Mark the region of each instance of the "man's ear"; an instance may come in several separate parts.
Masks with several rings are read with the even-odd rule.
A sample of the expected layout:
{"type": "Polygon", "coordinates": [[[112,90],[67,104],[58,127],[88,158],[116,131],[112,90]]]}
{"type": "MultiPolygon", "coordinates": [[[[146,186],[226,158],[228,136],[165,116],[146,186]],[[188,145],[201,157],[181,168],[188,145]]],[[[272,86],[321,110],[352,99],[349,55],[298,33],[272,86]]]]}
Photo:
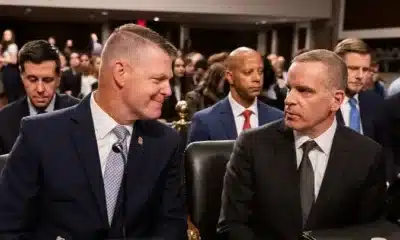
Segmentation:
{"type": "Polygon", "coordinates": [[[127,70],[126,67],[121,61],[116,61],[112,67],[112,70],[113,78],[118,86],[121,87],[123,87],[125,82],[125,78],[123,77],[127,74],[127,70]]]}
{"type": "Polygon", "coordinates": [[[225,72],[225,76],[226,82],[227,80],[229,84],[232,85],[233,85],[233,72],[229,70],[226,70],[225,72]]]}

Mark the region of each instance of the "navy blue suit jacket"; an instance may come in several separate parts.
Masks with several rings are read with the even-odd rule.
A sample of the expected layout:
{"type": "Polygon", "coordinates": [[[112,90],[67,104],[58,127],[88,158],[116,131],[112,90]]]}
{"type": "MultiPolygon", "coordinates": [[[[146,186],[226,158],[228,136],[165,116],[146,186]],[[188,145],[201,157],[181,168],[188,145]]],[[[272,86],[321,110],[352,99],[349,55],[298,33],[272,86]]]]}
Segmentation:
{"type": "MultiPolygon", "coordinates": [[[[191,120],[188,142],[204,141],[211,140],[235,140],[238,135],[232,110],[228,98],[225,98],[212,106],[195,113],[191,120]]],[[[261,126],[267,123],[283,118],[283,112],[259,101],[257,103],[258,110],[259,126],[261,126]]]]}
{"type": "MultiPolygon", "coordinates": [[[[59,236],[66,239],[90,239],[119,238],[121,231],[121,219],[114,217],[111,228],[108,223],[104,188],[98,151],[90,108],[90,97],[86,97],[79,105],[52,113],[24,118],[21,123],[21,131],[4,169],[0,181],[0,239],[14,239],[21,234],[33,239],[55,239],[59,236]]],[[[126,231],[129,238],[140,239],[184,239],[186,232],[186,221],[184,201],[183,182],[181,174],[182,152],[179,146],[180,138],[174,130],[157,121],[138,121],[135,124],[128,156],[127,173],[126,231]],[[140,136],[143,140],[141,145],[138,140],[140,136]]],[[[121,196],[117,202],[115,216],[121,215],[121,196]]]]}
{"type": "MultiPolygon", "coordinates": [[[[371,90],[366,91],[359,93],[359,102],[360,114],[363,131],[363,135],[368,137],[374,140],[379,142],[379,123],[383,110],[383,106],[384,102],[383,98],[371,90]]],[[[336,116],[339,124],[345,125],[343,117],[341,111],[337,111],[336,116]]]]}

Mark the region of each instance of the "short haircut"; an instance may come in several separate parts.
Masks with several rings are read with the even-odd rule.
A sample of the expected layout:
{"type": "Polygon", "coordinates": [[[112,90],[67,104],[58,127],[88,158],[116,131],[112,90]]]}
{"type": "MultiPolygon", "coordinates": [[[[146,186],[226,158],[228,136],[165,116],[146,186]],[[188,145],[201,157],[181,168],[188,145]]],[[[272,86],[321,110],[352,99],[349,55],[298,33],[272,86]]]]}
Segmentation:
{"type": "Polygon", "coordinates": [[[166,53],[174,59],[177,55],[177,49],[173,45],[160,35],[151,29],[134,24],[130,23],[131,24],[126,24],[116,28],[106,42],[102,52],[102,58],[108,58],[111,54],[113,57],[120,56],[123,54],[129,54],[129,56],[135,56],[139,50],[143,48],[143,46],[153,45],[161,49],[166,53]]]}
{"type": "Polygon", "coordinates": [[[370,49],[366,43],[363,40],[354,38],[348,38],[338,43],[334,51],[336,54],[343,58],[348,53],[368,54],[372,53],[371,52],[370,49]]]}
{"type": "Polygon", "coordinates": [[[24,65],[27,62],[31,62],[35,64],[39,64],[45,61],[54,61],[56,64],[55,72],[60,75],[60,70],[61,66],[58,49],[47,41],[45,40],[33,40],[35,41],[30,41],[25,44],[20,50],[18,56],[18,63],[22,72],[25,72],[24,65]]]}
{"type": "Polygon", "coordinates": [[[228,58],[229,54],[228,52],[222,52],[220,53],[214,54],[209,57],[207,61],[208,66],[210,66],[215,63],[222,63],[228,58]]]}
{"type": "Polygon", "coordinates": [[[343,59],[333,52],[328,50],[322,49],[315,49],[317,50],[312,50],[299,55],[295,57],[292,61],[292,63],[319,62],[323,64],[327,67],[327,75],[329,79],[327,83],[329,88],[331,87],[342,90],[346,90],[348,74],[347,71],[347,67],[343,59]]]}

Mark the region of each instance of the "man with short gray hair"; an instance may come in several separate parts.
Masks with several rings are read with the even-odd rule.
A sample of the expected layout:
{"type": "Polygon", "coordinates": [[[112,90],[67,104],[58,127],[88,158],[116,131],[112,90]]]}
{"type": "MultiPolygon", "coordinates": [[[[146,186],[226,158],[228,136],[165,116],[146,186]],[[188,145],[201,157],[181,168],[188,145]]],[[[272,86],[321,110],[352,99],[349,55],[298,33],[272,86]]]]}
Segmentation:
{"type": "Polygon", "coordinates": [[[284,120],[271,123],[259,128],[245,132],[237,139],[225,175],[221,211],[218,230],[223,239],[280,239],[284,240],[299,239],[303,231],[322,229],[342,228],[376,221],[381,216],[385,202],[385,163],[381,147],[373,141],[337,123],[335,116],[343,100],[347,70],[344,61],[333,52],[326,50],[314,50],[298,55],[293,61],[288,72],[287,86],[289,90],[285,103],[285,115],[284,120]]]}

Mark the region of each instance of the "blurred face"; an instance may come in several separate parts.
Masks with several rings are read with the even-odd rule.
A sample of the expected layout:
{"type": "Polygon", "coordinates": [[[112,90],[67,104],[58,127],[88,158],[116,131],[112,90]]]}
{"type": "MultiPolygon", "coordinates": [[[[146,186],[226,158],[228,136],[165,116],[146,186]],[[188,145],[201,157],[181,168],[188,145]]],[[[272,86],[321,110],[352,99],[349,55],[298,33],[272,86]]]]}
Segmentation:
{"type": "Polygon", "coordinates": [[[66,65],[67,64],[66,59],[64,55],[59,55],[60,58],[61,68],[64,68],[66,65]]]}
{"type": "Polygon", "coordinates": [[[55,61],[45,61],[39,64],[35,64],[31,62],[26,62],[24,65],[25,70],[21,74],[21,76],[26,93],[29,98],[34,106],[38,108],[46,108],[49,104],[54,96],[55,92],[58,87],[60,82],[60,78],[58,74],[55,73],[56,65],[55,61]]]}
{"type": "Polygon", "coordinates": [[[91,36],[92,41],[97,42],[98,40],[98,38],[96,34],[92,33],[91,36]]]}
{"type": "Polygon", "coordinates": [[[96,57],[94,61],[94,66],[96,70],[99,70],[100,68],[101,62],[101,58],[100,57],[96,57]]]}
{"type": "Polygon", "coordinates": [[[187,65],[186,63],[185,70],[186,75],[191,76],[194,74],[194,66],[193,62],[189,62],[187,65]]]}
{"type": "Polygon", "coordinates": [[[69,39],[69,41],[68,39],[66,43],[67,47],[72,47],[73,45],[73,41],[69,39]]]}
{"type": "Polygon", "coordinates": [[[3,33],[3,39],[6,41],[11,41],[13,36],[12,37],[12,32],[9,30],[5,30],[3,33]]]}
{"type": "Polygon", "coordinates": [[[257,97],[261,92],[263,84],[263,62],[261,56],[256,52],[252,52],[250,53],[246,53],[236,57],[234,66],[227,70],[226,77],[231,86],[232,94],[236,95],[242,100],[246,102],[253,102],[255,97],[257,97]]]}
{"type": "Polygon", "coordinates": [[[55,40],[53,37],[50,37],[48,40],[49,43],[53,45],[55,45],[56,41],[55,40]]]}
{"type": "Polygon", "coordinates": [[[163,103],[166,98],[171,95],[171,90],[169,80],[173,77],[172,68],[171,70],[172,61],[171,57],[162,50],[156,47],[147,46],[142,49],[138,58],[140,61],[136,60],[132,60],[133,63],[126,63],[127,65],[126,69],[130,69],[123,76],[124,85],[122,91],[123,100],[125,104],[131,111],[132,115],[142,119],[156,119],[160,117],[163,103]]]}
{"type": "Polygon", "coordinates": [[[184,62],[181,58],[177,58],[174,63],[174,76],[179,77],[183,77],[185,73],[185,66],[184,62]]]}
{"type": "Polygon", "coordinates": [[[288,74],[287,85],[289,90],[285,102],[285,123],[288,127],[305,134],[317,136],[329,128],[335,112],[339,109],[344,97],[344,92],[327,86],[328,76],[328,69],[323,63],[317,62],[305,62],[301,63],[297,62],[291,65],[288,74]]]}
{"type": "Polygon", "coordinates": [[[367,80],[370,68],[371,62],[371,57],[369,54],[347,53],[344,57],[345,62],[347,66],[348,72],[348,76],[347,87],[346,91],[348,95],[352,96],[360,92],[367,80]]]}
{"type": "Polygon", "coordinates": [[[77,53],[72,53],[70,56],[70,65],[72,68],[76,68],[80,65],[80,61],[79,56],[77,53]]]}
{"type": "Polygon", "coordinates": [[[90,63],[90,61],[89,56],[88,56],[84,54],[82,55],[81,55],[80,59],[80,63],[82,67],[89,67],[90,63]]]}

